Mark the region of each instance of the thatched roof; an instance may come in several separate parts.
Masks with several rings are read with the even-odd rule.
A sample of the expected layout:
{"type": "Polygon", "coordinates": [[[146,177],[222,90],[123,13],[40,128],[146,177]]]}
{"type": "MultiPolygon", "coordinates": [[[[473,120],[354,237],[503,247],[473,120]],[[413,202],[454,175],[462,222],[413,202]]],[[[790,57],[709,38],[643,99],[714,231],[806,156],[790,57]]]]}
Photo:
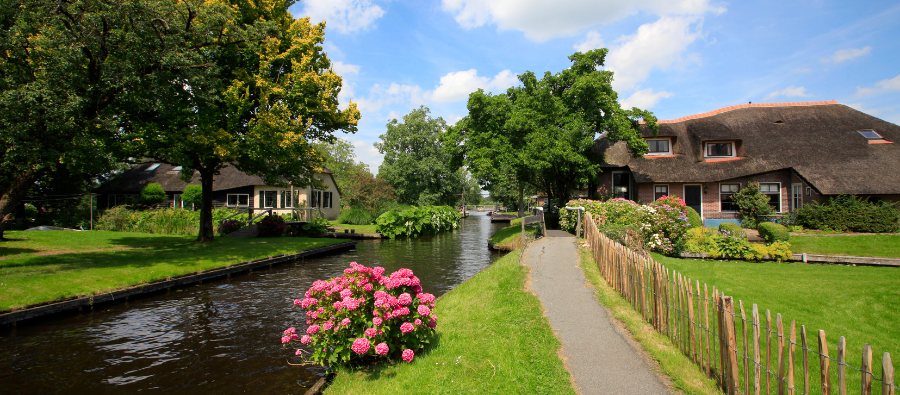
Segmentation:
{"type": "MultiPolygon", "coordinates": [[[[200,185],[200,175],[196,171],[189,183],[184,182],[179,171],[174,170],[175,166],[162,163],[146,162],[133,167],[98,188],[98,193],[136,194],[141,192],[145,186],[151,183],[159,183],[166,192],[178,193],[183,191],[187,185],[200,185]],[[153,170],[147,170],[155,165],[159,166],[153,170]]],[[[244,173],[230,164],[220,170],[219,174],[214,176],[213,191],[219,191],[242,187],[260,185],[266,185],[261,177],[244,173]]],[[[322,173],[331,175],[332,170],[324,169],[322,173]]]]}
{"type": "MultiPolygon", "coordinates": [[[[727,108],[670,121],[659,121],[659,137],[673,137],[673,156],[633,158],[624,142],[612,144],[603,136],[595,142],[594,150],[605,155],[606,166],[628,166],[638,182],[714,182],[786,169],[793,169],[823,194],[900,194],[900,126],[882,120],[832,101],[807,103],[750,104],[727,108]],[[708,161],[704,159],[702,142],[717,140],[734,141],[738,159],[725,161],[708,161]],[[883,137],[883,143],[873,144],[856,130],[872,129],[883,137]]],[[[648,130],[643,137],[651,137],[648,130]]]]}

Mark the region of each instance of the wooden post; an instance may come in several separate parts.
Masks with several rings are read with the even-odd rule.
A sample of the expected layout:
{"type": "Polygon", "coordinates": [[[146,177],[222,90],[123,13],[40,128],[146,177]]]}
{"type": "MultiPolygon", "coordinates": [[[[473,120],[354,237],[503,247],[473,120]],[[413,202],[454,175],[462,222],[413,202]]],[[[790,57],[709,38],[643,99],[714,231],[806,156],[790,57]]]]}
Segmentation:
{"type": "Polygon", "coordinates": [[[713,287],[716,303],[717,327],[718,340],[717,340],[719,359],[718,375],[723,391],[726,391],[725,369],[726,357],[724,343],[725,345],[724,319],[722,307],[722,297],[725,295],[721,295],[715,287],[713,287]]]}
{"type": "Polygon", "coordinates": [[[893,384],[894,380],[894,369],[890,355],[887,351],[883,354],[882,367],[882,395],[894,395],[895,392],[893,384]]]}
{"type": "Polygon", "coordinates": [[[822,395],[830,395],[830,373],[829,369],[830,365],[829,354],[825,331],[823,330],[819,330],[818,343],[819,341],[820,364],[820,368],[822,391],[822,395]]]}
{"type": "Polygon", "coordinates": [[[787,382],[788,394],[793,395],[795,388],[795,363],[794,365],[795,357],[796,333],[796,321],[792,319],[790,329],[790,342],[788,346],[788,360],[787,373],[788,371],[787,382]]]}
{"type": "Polygon", "coordinates": [[[727,365],[728,372],[726,376],[728,381],[727,392],[730,395],[735,395],[739,386],[739,375],[737,355],[736,332],[733,300],[732,297],[723,296],[723,304],[726,328],[727,343],[726,348],[728,364],[727,365]]]}
{"type": "Polygon", "coordinates": [[[778,384],[778,395],[785,395],[785,378],[786,374],[785,353],[785,345],[783,324],[781,315],[780,313],[776,315],[777,339],[777,350],[778,354],[777,358],[778,372],[777,376],[778,384]]]}
{"type": "Polygon", "coordinates": [[[839,395],[846,395],[846,374],[845,370],[846,360],[846,339],[842,336],[840,336],[838,344],[838,387],[839,395]]]}
{"type": "Polygon", "coordinates": [[[863,346],[861,369],[861,395],[871,395],[872,366],[873,354],[871,345],[867,343],[863,346]]]}
{"type": "Polygon", "coordinates": [[[742,301],[739,301],[739,304],[742,321],[743,335],[743,352],[744,356],[743,360],[744,370],[744,394],[749,394],[749,382],[750,384],[749,375],[749,344],[747,322],[746,316],[742,301]]]}
{"type": "Polygon", "coordinates": [[[760,364],[761,360],[760,339],[760,318],[757,304],[752,304],[752,313],[754,360],[754,395],[760,395],[761,391],[761,377],[760,379],[761,369],[760,364]]]}
{"type": "Polygon", "coordinates": [[[704,331],[705,335],[706,357],[705,370],[708,377],[712,377],[711,372],[712,358],[709,335],[710,331],[709,316],[709,295],[708,288],[707,284],[704,284],[704,323],[705,329],[704,331]]]}
{"type": "Polygon", "coordinates": [[[809,371],[808,350],[807,337],[806,333],[805,326],[801,325],[801,348],[803,355],[804,385],[804,389],[803,394],[809,394],[809,371]]]}
{"type": "Polygon", "coordinates": [[[581,236],[581,212],[584,210],[576,210],[577,221],[576,230],[576,238],[580,238],[581,236]]]}
{"type": "Polygon", "coordinates": [[[766,355],[766,365],[765,363],[766,373],[765,375],[766,379],[766,394],[771,394],[770,383],[770,374],[771,350],[772,346],[771,342],[772,326],[771,312],[768,309],[766,312],[766,322],[767,326],[766,339],[766,344],[767,348],[766,355]]]}
{"type": "Polygon", "coordinates": [[[698,354],[696,344],[696,333],[694,325],[695,319],[693,293],[691,290],[691,285],[689,280],[688,282],[688,322],[690,334],[690,338],[689,340],[690,344],[689,348],[690,352],[690,356],[692,360],[697,361],[698,354]]]}

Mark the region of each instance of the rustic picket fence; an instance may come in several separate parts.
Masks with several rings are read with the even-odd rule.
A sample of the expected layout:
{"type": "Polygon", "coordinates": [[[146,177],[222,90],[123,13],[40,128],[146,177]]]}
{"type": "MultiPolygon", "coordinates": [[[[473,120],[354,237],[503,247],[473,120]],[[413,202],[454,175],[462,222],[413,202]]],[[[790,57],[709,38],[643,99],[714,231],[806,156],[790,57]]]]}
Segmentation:
{"type": "Polygon", "coordinates": [[[626,300],[659,332],[665,335],[728,394],[803,394],[846,395],[848,386],[860,388],[860,395],[869,395],[880,387],[882,395],[894,395],[898,388],[894,382],[894,369],[889,352],[882,356],[880,379],[874,372],[872,347],[868,344],[863,345],[860,368],[853,367],[846,362],[848,350],[845,337],[838,339],[836,359],[831,356],[824,330],[820,330],[809,340],[805,326],[799,328],[799,342],[796,322],[792,319],[787,327],[781,315],[776,313],[774,323],[770,311],[766,310],[763,318],[756,304],[752,305],[749,321],[742,301],[736,302],[717,288],[695,281],[625,247],[607,237],[599,231],[590,213],[584,213],[584,233],[603,277],[626,300]],[[811,356],[819,359],[819,373],[810,372],[811,356]],[[799,389],[796,375],[798,368],[802,376],[799,389]],[[809,342],[818,342],[818,347],[811,348],[809,342]],[[773,355],[773,335],[776,349],[773,355]]]}

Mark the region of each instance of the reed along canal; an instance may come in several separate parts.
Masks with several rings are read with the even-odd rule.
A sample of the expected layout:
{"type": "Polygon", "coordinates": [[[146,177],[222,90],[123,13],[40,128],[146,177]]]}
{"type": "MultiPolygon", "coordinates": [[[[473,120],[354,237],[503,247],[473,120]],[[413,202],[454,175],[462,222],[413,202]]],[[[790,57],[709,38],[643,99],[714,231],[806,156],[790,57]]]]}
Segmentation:
{"type": "Polygon", "coordinates": [[[314,258],[216,281],[109,306],[79,315],[59,316],[23,322],[0,330],[0,394],[114,394],[144,392],[174,394],[252,393],[259,394],[302,394],[324,374],[323,368],[289,366],[288,361],[297,362],[291,349],[282,348],[280,338],[287,327],[296,326],[300,332],[305,330],[303,310],[293,304],[315,280],[339,276],[352,260],[369,267],[383,266],[388,274],[400,268],[410,268],[420,278],[424,291],[440,296],[485,268],[501,256],[487,249],[487,238],[508,223],[492,223],[484,213],[473,213],[454,231],[411,239],[360,241],[354,250],[314,258]]]}

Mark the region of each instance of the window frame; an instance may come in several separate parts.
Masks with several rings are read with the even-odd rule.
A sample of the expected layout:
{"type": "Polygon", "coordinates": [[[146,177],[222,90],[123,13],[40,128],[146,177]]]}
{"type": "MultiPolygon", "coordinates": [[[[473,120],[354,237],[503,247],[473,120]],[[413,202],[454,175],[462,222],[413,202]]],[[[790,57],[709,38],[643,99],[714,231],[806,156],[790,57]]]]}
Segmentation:
{"type": "Polygon", "coordinates": [[[227,194],[226,197],[226,207],[249,207],[249,194],[227,194]],[[246,204],[240,204],[240,197],[242,196],[246,198],[246,204]],[[230,200],[232,196],[236,196],[235,202],[237,203],[233,205],[231,203],[230,205],[230,200]]]}
{"type": "Polygon", "coordinates": [[[260,208],[277,208],[278,198],[278,190],[260,190],[260,196],[261,198],[259,204],[260,208]],[[266,205],[269,192],[272,194],[272,205],[270,206],[266,205]]]}
{"type": "Polygon", "coordinates": [[[736,157],[736,145],[734,141],[710,141],[704,143],[704,158],[731,158],[736,157]],[[729,144],[731,148],[730,151],[730,155],[711,155],[710,148],[712,144],[729,144]]]}
{"type": "Polygon", "coordinates": [[[321,191],[322,193],[322,208],[333,208],[333,192],[329,191],[321,191]]]}
{"type": "Polygon", "coordinates": [[[650,142],[654,142],[663,141],[667,142],[668,151],[663,151],[655,152],[651,151],[646,154],[646,156],[655,156],[668,155],[672,155],[673,150],[672,143],[671,139],[667,138],[651,138],[645,140],[650,146],[650,142]]]}
{"type": "Polygon", "coordinates": [[[669,193],[670,189],[668,184],[655,184],[653,185],[654,191],[654,201],[658,200],[661,196],[672,196],[669,193]],[[661,195],[658,195],[658,193],[657,188],[661,188],[659,187],[664,187],[665,189],[665,194],[661,195]]]}
{"type": "Polygon", "coordinates": [[[762,192],[762,185],[777,185],[778,189],[777,196],[777,203],[778,201],[777,207],[773,207],[776,213],[782,213],[783,206],[782,201],[782,191],[781,182],[759,182],[760,190],[760,194],[766,195],[770,197],[770,204],[772,197],[776,195],[775,193],[767,192],[762,192]]]}
{"type": "Polygon", "coordinates": [[[719,207],[721,213],[734,213],[738,212],[736,204],[733,202],[733,198],[728,203],[733,206],[734,210],[726,210],[724,204],[727,202],[723,199],[723,195],[732,196],[736,193],[742,188],[742,184],[738,182],[739,183],[719,183],[719,207]],[[727,185],[731,186],[735,185],[738,187],[737,190],[726,192],[723,193],[722,187],[727,185]]]}

